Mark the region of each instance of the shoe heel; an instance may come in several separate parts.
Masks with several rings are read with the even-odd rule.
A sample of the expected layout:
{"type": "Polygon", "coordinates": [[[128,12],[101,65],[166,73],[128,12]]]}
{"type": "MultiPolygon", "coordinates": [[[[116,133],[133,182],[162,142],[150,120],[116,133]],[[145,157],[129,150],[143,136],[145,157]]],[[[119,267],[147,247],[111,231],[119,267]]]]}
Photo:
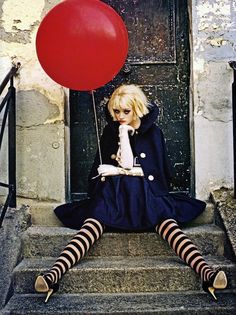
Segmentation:
{"type": "Polygon", "coordinates": [[[213,296],[213,297],[216,301],[217,299],[214,292],[215,292],[215,289],[225,289],[227,286],[227,278],[225,272],[219,269],[217,270],[216,270],[209,280],[205,281],[203,281],[202,286],[203,290],[213,296]]]}
{"type": "Polygon", "coordinates": [[[39,275],[36,279],[35,284],[35,288],[36,292],[43,293],[47,293],[46,298],[44,302],[45,303],[47,303],[49,299],[52,295],[53,293],[57,292],[59,288],[59,284],[57,283],[53,283],[47,279],[44,275],[39,275]]]}
{"type": "Polygon", "coordinates": [[[47,293],[46,299],[45,299],[44,303],[46,304],[51,296],[54,292],[53,288],[49,289],[49,291],[47,293]]]}
{"type": "Polygon", "coordinates": [[[216,301],[217,299],[217,298],[214,292],[215,292],[215,288],[213,287],[208,287],[208,291],[210,295],[211,294],[216,301]]]}

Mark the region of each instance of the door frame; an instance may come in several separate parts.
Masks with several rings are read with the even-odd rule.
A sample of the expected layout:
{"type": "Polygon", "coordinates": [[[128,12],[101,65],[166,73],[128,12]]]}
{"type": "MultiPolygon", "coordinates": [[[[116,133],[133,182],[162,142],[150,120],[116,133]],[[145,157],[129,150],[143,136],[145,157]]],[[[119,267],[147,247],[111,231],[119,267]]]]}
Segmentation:
{"type": "Polygon", "coordinates": [[[195,145],[194,124],[194,99],[193,78],[193,35],[192,28],[193,19],[192,10],[192,2],[191,0],[187,0],[188,10],[188,24],[189,28],[188,32],[189,42],[189,116],[190,148],[190,161],[191,165],[190,174],[190,191],[192,196],[195,197],[196,195],[196,183],[195,162],[195,145]]]}

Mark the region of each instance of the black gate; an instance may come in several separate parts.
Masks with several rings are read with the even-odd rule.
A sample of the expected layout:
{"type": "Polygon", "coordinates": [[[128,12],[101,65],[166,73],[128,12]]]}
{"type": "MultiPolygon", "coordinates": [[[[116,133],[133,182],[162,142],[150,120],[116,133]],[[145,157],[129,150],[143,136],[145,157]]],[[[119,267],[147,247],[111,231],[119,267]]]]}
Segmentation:
{"type": "MultiPolygon", "coordinates": [[[[187,0],[178,1],[170,0],[106,0],[105,2],[113,7],[122,17],[127,27],[129,35],[129,53],[127,61],[124,67],[112,82],[97,90],[95,94],[100,131],[102,131],[105,124],[104,115],[104,108],[113,90],[122,83],[132,83],[141,85],[149,99],[158,103],[160,108],[160,115],[157,123],[162,129],[166,139],[168,151],[175,171],[175,176],[172,186],[173,191],[189,192],[193,178],[191,181],[189,114],[189,42],[188,15],[187,0]]],[[[91,93],[79,92],[70,90],[70,159],[71,163],[70,192],[71,199],[81,199],[86,193],[88,173],[97,148],[91,93]]]]}

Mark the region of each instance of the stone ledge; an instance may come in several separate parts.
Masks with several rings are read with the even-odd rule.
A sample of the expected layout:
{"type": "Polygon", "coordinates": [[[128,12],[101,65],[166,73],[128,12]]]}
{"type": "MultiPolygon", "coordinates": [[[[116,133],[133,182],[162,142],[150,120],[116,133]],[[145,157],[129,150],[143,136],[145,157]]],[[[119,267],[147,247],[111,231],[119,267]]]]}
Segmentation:
{"type": "MultiPolygon", "coordinates": [[[[104,233],[103,237],[94,244],[88,254],[90,256],[102,257],[106,256],[171,256],[175,255],[173,250],[168,246],[167,242],[164,242],[161,237],[155,233],[148,232],[150,233],[104,233]]],[[[60,254],[62,249],[77,232],[76,230],[60,227],[32,226],[24,233],[23,240],[23,245],[24,257],[32,257],[51,256],[56,257],[60,254]]],[[[205,256],[209,254],[222,256],[224,253],[225,236],[223,230],[213,225],[205,225],[201,226],[184,228],[184,231],[188,236],[198,247],[205,256]]]]}
{"type": "MultiPolygon", "coordinates": [[[[92,258],[86,257],[66,273],[60,282],[60,293],[92,293],[145,292],[161,292],[180,291],[185,292],[190,290],[194,290],[198,291],[201,286],[199,276],[177,257],[169,257],[163,258],[157,256],[153,257],[98,257],[92,258]]],[[[36,275],[49,269],[55,261],[55,258],[50,257],[25,259],[14,269],[14,293],[34,293],[34,283],[36,275]]],[[[226,272],[228,279],[228,289],[233,290],[236,286],[236,265],[231,261],[219,256],[205,256],[206,261],[214,268],[220,267],[226,272]]]]}
{"type": "Polygon", "coordinates": [[[28,207],[23,206],[17,209],[12,208],[8,208],[6,215],[4,219],[2,227],[0,229],[0,245],[1,249],[0,254],[0,293],[0,309],[2,308],[7,300],[12,294],[12,274],[13,270],[17,264],[22,258],[21,247],[21,236],[23,232],[27,229],[30,224],[30,216],[28,211],[28,207]]]}
{"type": "Polygon", "coordinates": [[[235,294],[231,293],[225,293],[217,294],[218,302],[213,301],[208,294],[199,292],[179,293],[174,292],[160,293],[156,293],[122,294],[55,294],[47,305],[43,304],[44,295],[38,294],[18,294],[13,297],[10,302],[4,310],[2,315],[18,314],[19,315],[31,314],[44,315],[62,315],[66,314],[81,315],[87,314],[88,315],[107,315],[111,314],[120,315],[148,315],[152,314],[161,315],[205,315],[209,314],[228,315],[232,315],[236,309],[236,303],[235,294]]]}
{"type": "Polygon", "coordinates": [[[212,199],[215,204],[216,208],[216,213],[217,217],[221,220],[220,224],[222,225],[225,230],[231,245],[233,253],[233,257],[235,261],[236,255],[236,199],[233,198],[233,190],[225,188],[222,187],[221,189],[214,191],[211,193],[212,199]]]}

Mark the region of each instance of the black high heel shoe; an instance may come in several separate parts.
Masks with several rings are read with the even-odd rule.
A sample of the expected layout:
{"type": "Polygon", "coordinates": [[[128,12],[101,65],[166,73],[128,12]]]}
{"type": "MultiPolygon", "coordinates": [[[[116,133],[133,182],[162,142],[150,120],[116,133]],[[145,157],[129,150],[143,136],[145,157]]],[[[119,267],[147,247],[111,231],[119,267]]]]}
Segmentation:
{"type": "Polygon", "coordinates": [[[59,288],[59,284],[57,283],[53,283],[46,277],[42,274],[40,274],[36,279],[34,287],[35,287],[36,292],[43,293],[47,293],[47,294],[46,298],[44,302],[47,303],[49,299],[52,295],[53,293],[57,292],[59,288]]]}
{"type": "Polygon", "coordinates": [[[227,278],[225,272],[219,269],[215,271],[215,272],[210,278],[208,281],[203,281],[202,286],[203,290],[208,293],[212,295],[215,300],[217,300],[217,298],[214,293],[215,289],[225,289],[227,285],[227,278]]]}

